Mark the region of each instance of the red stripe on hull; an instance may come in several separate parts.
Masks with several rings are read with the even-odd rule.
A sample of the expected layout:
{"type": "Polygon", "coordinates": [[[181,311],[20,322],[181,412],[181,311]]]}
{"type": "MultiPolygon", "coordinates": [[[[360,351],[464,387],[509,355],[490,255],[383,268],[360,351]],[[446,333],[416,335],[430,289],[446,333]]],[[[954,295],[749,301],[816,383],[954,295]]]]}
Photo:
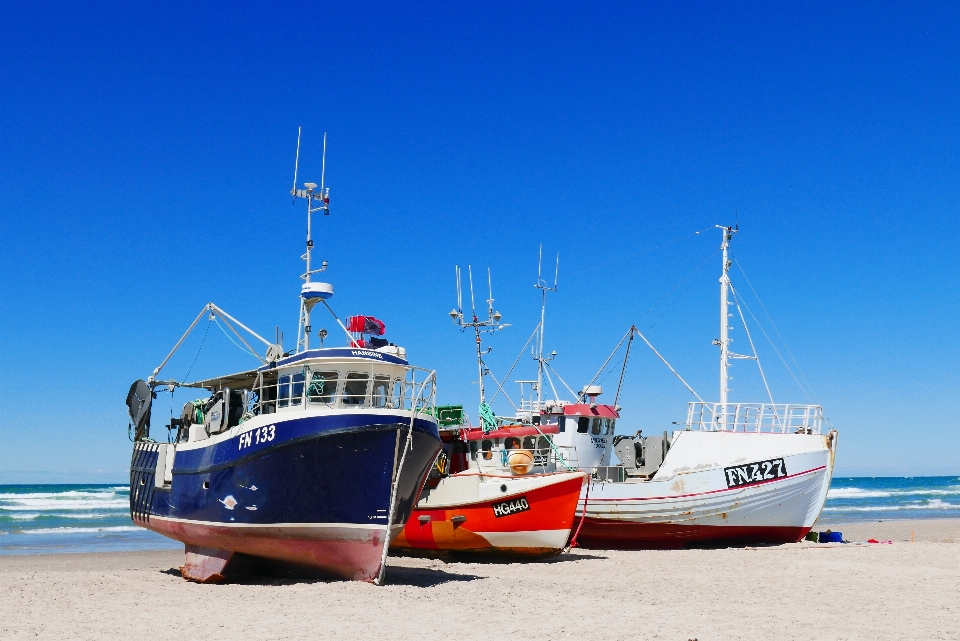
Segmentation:
{"type": "Polygon", "coordinates": [[[810,531],[810,527],[792,526],[715,526],[663,523],[633,523],[591,518],[587,517],[578,535],[577,542],[580,547],[591,549],[678,549],[699,545],[735,545],[792,543],[800,540],[810,531]]]}
{"type": "Polygon", "coordinates": [[[329,528],[299,528],[291,529],[263,526],[252,528],[241,528],[165,520],[152,516],[149,528],[171,538],[199,547],[226,550],[309,568],[329,577],[371,582],[378,577],[383,547],[383,531],[361,529],[329,528]]]}

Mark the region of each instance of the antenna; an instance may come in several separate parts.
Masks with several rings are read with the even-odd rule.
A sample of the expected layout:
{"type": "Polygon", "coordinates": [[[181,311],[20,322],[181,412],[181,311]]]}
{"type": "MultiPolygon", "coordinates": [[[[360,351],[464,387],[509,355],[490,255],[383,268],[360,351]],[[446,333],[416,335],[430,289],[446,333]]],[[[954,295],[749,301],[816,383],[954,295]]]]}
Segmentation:
{"type": "Polygon", "coordinates": [[[321,194],[324,190],[325,170],[325,159],[327,136],[327,132],[324,132],[323,145],[322,159],[321,174],[321,194]]]}
{"type": "Polygon", "coordinates": [[[456,270],[457,290],[457,312],[462,311],[461,272],[458,264],[455,269],[456,270]]]}
{"type": "Polygon", "coordinates": [[[554,358],[555,352],[544,359],[543,353],[545,318],[546,292],[550,291],[556,292],[557,288],[559,267],[559,252],[557,253],[554,285],[550,288],[542,277],[542,242],[539,250],[538,269],[538,274],[537,283],[533,286],[541,290],[541,319],[538,329],[538,342],[537,353],[533,354],[533,358],[538,362],[537,393],[537,407],[540,408],[542,401],[542,380],[547,362],[554,358]]]}
{"type": "Polygon", "coordinates": [[[475,309],[474,290],[472,276],[472,266],[468,264],[468,271],[470,287],[471,295],[471,308],[475,318],[475,309]]]}
{"type": "Polygon", "coordinates": [[[298,167],[300,144],[302,127],[298,127],[298,136],[296,156],[295,163],[295,172],[293,180],[293,186],[291,190],[291,195],[296,199],[296,189],[297,183],[298,167]]]}
{"type": "Polygon", "coordinates": [[[468,265],[468,274],[471,298],[471,314],[469,320],[465,319],[462,309],[461,292],[461,272],[458,265],[455,269],[457,284],[457,301],[458,307],[449,313],[454,323],[460,327],[462,331],[468,328],[473,328],[475,332],[479,381],[480,407],[480,414],[483,430],[487,432],[496,428],[496,420],[492,410],[486,403],[484,385],[484,376],[490,373],[483,361],[483,355],[489,352],[489,347],[485,352],[482,348],[481,334],[497,332],[509,325],[500,323],[502,316],[493,306],[494,300],[492,294],[492,278],[491,271],[488,267],[488,319],[480,320],[476,314],[474,289],[472,275],[472,265],[468,265]]]}

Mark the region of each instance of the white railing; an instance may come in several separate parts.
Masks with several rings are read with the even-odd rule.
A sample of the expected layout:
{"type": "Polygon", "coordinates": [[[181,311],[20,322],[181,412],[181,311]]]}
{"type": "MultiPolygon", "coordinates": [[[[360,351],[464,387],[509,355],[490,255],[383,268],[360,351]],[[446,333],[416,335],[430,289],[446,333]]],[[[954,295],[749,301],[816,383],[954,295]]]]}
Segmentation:
{"type": "Polygon", "coordinates": [[[773,433],[820,434],[823,422],[822,407],[817,405],[803,405],[748,403],[720,403],[690,402],[688,408],[686,430],[773,433]]]}
{"type": "Polygon", "coordinates": [[[345,373],[325,368],[312,369],[306,366],[301,372],[285,374],[269,384],[258,384],[252,389],[248,412],[252,415],[281,412],[291,409],[340,408],[366,409],[371,408],[394,409],[432,413],[435,405],[436,389],[435,380],[427,370],[411,366],[406,368],[405,378],[365,373],[345,373]]]}

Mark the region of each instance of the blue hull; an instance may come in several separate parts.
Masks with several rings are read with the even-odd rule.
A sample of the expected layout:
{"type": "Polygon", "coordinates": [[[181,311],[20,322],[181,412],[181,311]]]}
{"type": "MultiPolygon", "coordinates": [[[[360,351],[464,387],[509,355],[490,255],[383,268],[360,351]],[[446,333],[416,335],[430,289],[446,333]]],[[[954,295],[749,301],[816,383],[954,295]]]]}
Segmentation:
{"type": "MultiPolygon", "coordinates": [[[[391,485],[406,442],[409,419],[349,413],[285,419],[279,414],[275,423],[202,448],[177,451],[170,484],[156,485],[158,444],[137,443],[131,467],[131,515],[135,523],[191,544],[297,561],[296,541],[320,544],[329,536],[341,542],[355,536],[358,543],[380,546],[398,533],[409,517],[424,481],[441,445],[435,422],[420,419],[415,423],[412,449],[408,451],[399,477],[395,513],[389,535],[385,531],[390,510],[391,485]],[[273,553],[270,538],[284,539],[280,551],[273,553]]],[[[314,547],[303,561],[309,565],[324,565],[314,547]]]]}

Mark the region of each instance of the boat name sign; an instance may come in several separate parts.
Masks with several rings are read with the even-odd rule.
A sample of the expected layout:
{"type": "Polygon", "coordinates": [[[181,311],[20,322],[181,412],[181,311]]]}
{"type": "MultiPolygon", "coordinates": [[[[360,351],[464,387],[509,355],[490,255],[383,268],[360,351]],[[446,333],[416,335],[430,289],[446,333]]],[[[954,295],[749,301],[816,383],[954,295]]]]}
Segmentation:
{"type": "Polygon", "coordinates": [[[769,460],[724,468],[728,488],[738,487],[786,477],[787,471],[783,457],[769,460]]]}
{"type": "Polygon", "coordinates": [[[524,495],[515,499],[493,504],[494,517],[498,518],[521,512],[528,511],[530,508],[528,501],[524,495]]]}

